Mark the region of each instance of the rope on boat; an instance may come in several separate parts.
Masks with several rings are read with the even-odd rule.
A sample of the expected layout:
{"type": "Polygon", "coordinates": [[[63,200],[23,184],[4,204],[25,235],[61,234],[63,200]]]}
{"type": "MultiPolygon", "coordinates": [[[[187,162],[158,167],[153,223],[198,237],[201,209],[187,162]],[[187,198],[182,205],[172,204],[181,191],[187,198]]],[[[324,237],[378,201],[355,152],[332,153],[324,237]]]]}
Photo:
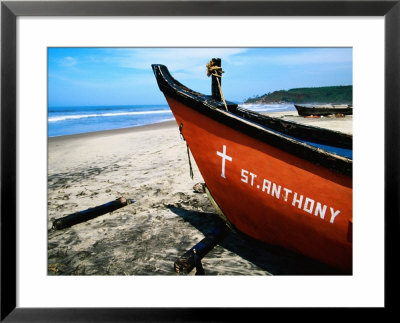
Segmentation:
{"type": "Polygon", "coordinates": [[[190,176],[192,180],[194,176],[194,175],[191,162],[190,153],[188,145],[182,133],[183,123],[181,123],[179,127],[179,130],[182,141],[183,139],[186,143],[187,149],[188,160],[189,164],[190,176]]]}
{"type": "Polygon", "coordinates": [[[190,174],[191,180],[192,178],[192,181],[194,176],[192,167],[191,162],[189,148],[187,142],[186,144],[187,148],[188,162],[189,162],[190,174]]]}
{"type": "Polygon", "coordinates": [[[209,60],[211,61],[207,64],[206,63],[207,72],[207,76],[215,76],[218,86],[219,91],[225,107],[227,112],[228,110],[227,105],[225,100],[224,97],[220,83],[219,78],[223,77],[222,76],[222,73],[224,73],[221,66],[215,66],[213,60],[209,60]]]}

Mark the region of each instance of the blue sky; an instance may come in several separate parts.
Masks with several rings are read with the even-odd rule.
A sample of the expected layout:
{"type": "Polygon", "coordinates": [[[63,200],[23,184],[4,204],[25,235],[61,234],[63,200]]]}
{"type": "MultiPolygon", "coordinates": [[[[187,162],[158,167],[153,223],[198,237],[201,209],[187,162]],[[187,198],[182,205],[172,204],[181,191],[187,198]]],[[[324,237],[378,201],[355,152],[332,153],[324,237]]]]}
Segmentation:
{"type": "Polygon", "coordinates": [[[313,87],[337,85],[352,85],[352,48],[346,48],[48,48],[48,106],[65,106],[138,105],[145,104],[167,104],[157,85],[150,65],[156,63],[166,65],[174,77],[189,88],[210,95],[211,81],[206,75],[205,65],[214,56],[222,59],[223,74],[222,85],[225,98],[230,101],[241,102],[252,96],[283,89],[285,90],[298,87],[313,87]]]}

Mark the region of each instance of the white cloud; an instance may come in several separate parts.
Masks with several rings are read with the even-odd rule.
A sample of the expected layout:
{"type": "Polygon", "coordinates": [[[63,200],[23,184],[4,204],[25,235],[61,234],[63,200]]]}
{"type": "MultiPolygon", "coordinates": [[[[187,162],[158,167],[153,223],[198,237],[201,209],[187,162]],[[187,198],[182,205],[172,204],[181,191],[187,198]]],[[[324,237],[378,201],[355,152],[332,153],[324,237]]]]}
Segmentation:
{"type": "Polygon", "coordinates": [[[161,64],[166,65],[171,72],[174,72],[174,76],[179,75],[180,79],[197,78],[202,74],[206,79],[206,68],[205,66],[211,58],[218,57],[228,61],[233,56],[245,52],[247,49],[237,48],[143,48],[139,49],[116,49],[115,52],[114,61],[120,66],[126,68],[132,68],[146,70],[153,64],[161,64]]]}
{"type": "Polygon", "coordinates": [[[70,56],[68,56],[61,59],[60,58],[59,64],[60,66],[67,67],[71,67],[77,64],[77,60],[74,58],[70,56]]]}

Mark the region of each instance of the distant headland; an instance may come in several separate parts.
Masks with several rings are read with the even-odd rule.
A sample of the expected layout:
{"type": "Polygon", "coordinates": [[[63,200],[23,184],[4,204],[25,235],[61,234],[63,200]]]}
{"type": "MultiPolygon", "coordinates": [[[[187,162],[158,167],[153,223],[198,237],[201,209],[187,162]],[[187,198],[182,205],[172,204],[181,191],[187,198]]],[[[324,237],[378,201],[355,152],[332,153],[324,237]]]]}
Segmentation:
{"type": "Polygon", "coordinates": [[[246,99],[244,103],[255,103],[259,104],[278,103],[320,103],[343,104],[352,104],[352,84],[347,86],[331,86],[323,87],[301,88],[297,88],[286,90],[281,90],[246,99]]]}

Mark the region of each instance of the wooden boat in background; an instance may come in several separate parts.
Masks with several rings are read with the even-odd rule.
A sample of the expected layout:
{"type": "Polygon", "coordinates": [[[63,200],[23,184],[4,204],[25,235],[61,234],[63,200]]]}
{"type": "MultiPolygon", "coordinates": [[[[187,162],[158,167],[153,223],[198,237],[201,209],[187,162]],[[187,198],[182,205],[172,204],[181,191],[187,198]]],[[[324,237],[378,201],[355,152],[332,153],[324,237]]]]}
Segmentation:
{"type": "Polygon", "coordinates": [[[295,107],[297,110],[299,115],[302,116],[322,116],[339,114],[348,115],[352,115],[352,105],[328,105],[296,105],[295,103],[295,107]]]}
{"type": "Polygon", "coordinates": [[[164,94],[173,113],[180,130],[190,149],[213,200],[221,211],[221,215],[232,227],[250,237],[274,245],[278,245],[328,264],[348,273],[352,273],[352,170],[351,137],[344,136],[336,132],[313,127],[300,126],[260,115],[255,112],[240,108],[234,103],[226,102],[226,106],[215,93],[211,96],[192,91],[174,79],[164,65],[152,65],[159,87],[164,94]]]}

